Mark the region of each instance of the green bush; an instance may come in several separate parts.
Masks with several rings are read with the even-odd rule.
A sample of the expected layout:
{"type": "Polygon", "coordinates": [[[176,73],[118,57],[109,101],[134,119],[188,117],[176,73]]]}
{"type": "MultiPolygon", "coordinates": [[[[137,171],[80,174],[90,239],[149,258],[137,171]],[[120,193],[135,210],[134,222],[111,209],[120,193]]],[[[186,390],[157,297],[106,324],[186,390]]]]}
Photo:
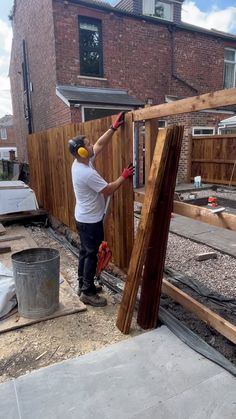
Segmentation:
{"type": "Polygon", "coordinates": [[[3,173],[0,173],[0,181],[2,181],[9,180],[7,175],[3,173]]]}

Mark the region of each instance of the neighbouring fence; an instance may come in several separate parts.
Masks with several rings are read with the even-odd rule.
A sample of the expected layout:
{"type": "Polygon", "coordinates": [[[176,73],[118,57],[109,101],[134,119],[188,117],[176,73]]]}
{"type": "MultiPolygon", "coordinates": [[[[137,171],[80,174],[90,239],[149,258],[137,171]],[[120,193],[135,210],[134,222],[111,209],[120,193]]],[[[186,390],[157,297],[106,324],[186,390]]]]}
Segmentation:
{"type": "Polygon", "coordinates": [[[4,181],[5,180],[21,180],[25,182],[26,183],[28,183],[28,165],[27,163],[23,163],[16,161],[12,161],[4,159],[0,160],[0,180],[4,181]]]}
{"type": "MultiPolygon", "coordinates": [[[[35,192],[40,206],[48,210],[50,214],[75,231],[74,210],[75,202],[71,177],[71,166],[73,158],[68,149],[68,140],[78,134],[84,134],[93,143],[111,126],[114,116],[78,124],[72,124],[55,128],[28,136],[27,141],[30,171],[30,186],[35,192]]],[[[105,223],[105,238],[112,250],[114,263],[120,268],[127,269],[133,245],[134,232],[133,215],[133,193],[132,182],[127,181],[114,194],[105,223]]],[[[117,131],[109,144],[96,159],[96,167],[99,173],[109,182],[113,181],[120,175],[122,171],[133,159],[133,127],[131,114],[127,114],[125,126],[117,131]]]]}
{"type": "Polygon", "coordinates": [[[191,178],[199,175],[202,177],[202,181],[208,183],[213,183],[229,185],[229,184],[236,185],[236,134],[229,134],[227,135],[204,136],[198,137],[192,137],[191,178]]]}

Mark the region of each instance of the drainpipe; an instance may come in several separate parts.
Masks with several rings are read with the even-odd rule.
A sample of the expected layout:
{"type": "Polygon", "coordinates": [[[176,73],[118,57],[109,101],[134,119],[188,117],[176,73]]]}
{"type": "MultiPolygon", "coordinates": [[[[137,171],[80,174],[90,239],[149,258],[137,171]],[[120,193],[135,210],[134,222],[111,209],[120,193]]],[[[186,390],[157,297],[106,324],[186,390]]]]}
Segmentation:
{"type": "Polygon", "coordinates": [[[28,119],[28,133],[31,134],[32,134],[33,130],[32,129],[32,117],[30,100],[29,81],[29,76],[27,60],[26,48],[26,44],[24,39],[23,42],[23,77],[25,78],[24,82],[25,86],[25,89],[24,94],[26,94],[27,107],[28,119]]]}
{"type": "Polygon", "coordinates": [[[175,35],[176,27],[174,26],[169,26],[168,29],[171,35],[171,61],[172,73],[172,77],[176,80],[180,82],[189,88],[196,93],[198,93],[198,90],[190,84],[185,80],[184,80],[177,75],[176,67],[175,50],[176,47],[175,42],[175,35]]]}

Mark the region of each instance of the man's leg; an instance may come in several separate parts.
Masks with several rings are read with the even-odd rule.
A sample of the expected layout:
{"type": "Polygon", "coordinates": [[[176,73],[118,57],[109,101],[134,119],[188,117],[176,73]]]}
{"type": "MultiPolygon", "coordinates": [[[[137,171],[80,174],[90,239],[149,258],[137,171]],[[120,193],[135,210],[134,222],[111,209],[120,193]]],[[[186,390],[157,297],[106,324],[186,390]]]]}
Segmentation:
{"type": "Polygon", "coordinates": [[[97,256],[99,247],[104,238],[103,225],[102,221],[98,223],[89,224],[87,223],[77,223],[81,241],[86,252],[85,256],[83,256],[83,284],[81,288],[82,294],[81,298],[85,303],[97,306],[101,306],[106,305],[106,299],[102,297],[98,297],[96,293],[96,288],[94,284],[94,278],[96,273],[97,261],[97,256]]]}
{"type": "Polygon", "coordinates": [[[79,234],[80,240],[80,249],[79,254],[78,273],[78,277],[79,289],[81,289],[83,285],[83,276],[84,266],[84,262],[86,255],[86,250],[83,243],[83,232],[79,230],[79,224],[80,223],[76,222],[77,230],[79,234]]]}

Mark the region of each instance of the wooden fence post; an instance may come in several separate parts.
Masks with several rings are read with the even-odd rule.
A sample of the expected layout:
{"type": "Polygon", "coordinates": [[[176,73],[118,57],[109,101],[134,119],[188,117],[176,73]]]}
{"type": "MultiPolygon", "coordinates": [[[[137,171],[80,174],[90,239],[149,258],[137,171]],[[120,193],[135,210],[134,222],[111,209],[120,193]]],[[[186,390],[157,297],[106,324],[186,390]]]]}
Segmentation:
{"type": "Polygon", "coordinates": [[[158,128],[158,121],[156,120],[149,120],[145,122],[145,183],[146,185],[149,174],[150,169],[152,162],[155,147],[157,138],[158,128]]]}

